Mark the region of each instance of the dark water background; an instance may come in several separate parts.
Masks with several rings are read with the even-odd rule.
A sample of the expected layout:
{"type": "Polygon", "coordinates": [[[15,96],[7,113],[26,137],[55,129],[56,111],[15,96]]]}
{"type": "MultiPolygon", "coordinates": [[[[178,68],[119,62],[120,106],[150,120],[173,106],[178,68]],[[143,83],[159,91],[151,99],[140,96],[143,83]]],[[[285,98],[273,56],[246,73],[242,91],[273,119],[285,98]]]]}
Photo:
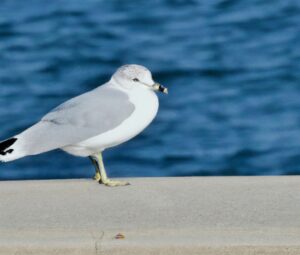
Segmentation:
{"type": "MultiPolygon", "coordinates": [[[[179,1],[114,0],[106,1],[87,0],[83,1],[67,0],[46,1],[38,0],[0,0],[0,139],[4,139],[21,131],[40,119],[45,113],[64,101],[93,88],[108,80],[116,68],[127,63],[143,64],[153,71],[155,79],[169,87],[170,96],[160,96],[160,111],[152,125],[136,138],[104,154],[108,171],[111,176],[155,176],[300,174],[300,2],[285,0],[241,0],[223,1],[219,0],[179,1]]],[[[76,178],[93,176],[93,168],[88,159],[74,157],[59,151],[49,153],[0,165],[0,179],[76,178]]]]}

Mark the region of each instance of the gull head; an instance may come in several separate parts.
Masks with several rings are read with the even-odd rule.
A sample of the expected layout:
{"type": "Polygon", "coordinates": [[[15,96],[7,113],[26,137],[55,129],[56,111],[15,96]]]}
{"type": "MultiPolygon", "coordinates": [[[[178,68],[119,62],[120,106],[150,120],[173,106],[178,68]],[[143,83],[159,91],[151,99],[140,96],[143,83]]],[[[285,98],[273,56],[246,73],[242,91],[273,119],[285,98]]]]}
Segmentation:
{"type": "Polygon", "coordinates": [[[168,89],[158,83],[154,82],[152,76],[151,72],[145,67],[140,65],[132,64],[130,65],[125,65],[121,67],[113,74],[112,79],[116,83],[123,88],[130,90],[131,89],[138,88],[142,88],[155,91],[159,91],[164,93],[166,94],[168,93],[168,89]]]}

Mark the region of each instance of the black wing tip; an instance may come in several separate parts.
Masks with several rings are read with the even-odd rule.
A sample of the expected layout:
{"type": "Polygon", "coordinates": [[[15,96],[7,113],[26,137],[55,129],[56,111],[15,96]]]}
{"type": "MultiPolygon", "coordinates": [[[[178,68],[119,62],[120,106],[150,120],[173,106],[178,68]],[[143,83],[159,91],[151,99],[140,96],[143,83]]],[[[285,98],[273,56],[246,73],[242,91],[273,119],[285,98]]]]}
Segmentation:
{"type": "Polygon", "coordinates": [[[8,152],[9,154],[11,153],[15,150],[11,149],[9,149],[18,139],[16,138],[12,138],[8,139],[0,143],[0,155],[1,155],[5,156],[8,152]],[[9,150],[7,150],[8,148],[9,150]]]}

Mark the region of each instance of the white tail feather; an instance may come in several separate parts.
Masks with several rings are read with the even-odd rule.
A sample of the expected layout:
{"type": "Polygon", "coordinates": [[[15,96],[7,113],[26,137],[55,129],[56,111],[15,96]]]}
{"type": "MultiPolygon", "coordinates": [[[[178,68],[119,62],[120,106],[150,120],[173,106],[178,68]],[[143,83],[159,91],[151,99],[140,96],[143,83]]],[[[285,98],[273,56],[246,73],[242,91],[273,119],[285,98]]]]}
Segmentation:
{"type": "Polygon", "coordinates": [[[0,161],[5,162],[7,162],[15,160],[25,156],[25,154],[21,152],[19,144],[19,139],[16,137],[12,138],[11,138],[2,142],[0,142],[0,161]]]}

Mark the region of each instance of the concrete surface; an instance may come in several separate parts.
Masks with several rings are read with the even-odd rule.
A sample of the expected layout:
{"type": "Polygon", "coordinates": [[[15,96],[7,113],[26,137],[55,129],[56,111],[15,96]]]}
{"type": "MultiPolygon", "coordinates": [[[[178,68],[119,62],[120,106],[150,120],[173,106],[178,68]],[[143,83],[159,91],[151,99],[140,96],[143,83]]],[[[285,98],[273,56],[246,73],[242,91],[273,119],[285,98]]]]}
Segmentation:
{"type": "Polygon", "coordinates": [[[132,186],[109,188],[90,180],[15,181],[11,182],[0,182],[0,254],[86,254],[140,254],[199,254],[203,255],[266,254],[300,254],[300,177],[282,177],[218,177],[160,178],[130,179],[132,186]],[[118,233],[123,233],[125,239],[114,239],[118,233]]]}

